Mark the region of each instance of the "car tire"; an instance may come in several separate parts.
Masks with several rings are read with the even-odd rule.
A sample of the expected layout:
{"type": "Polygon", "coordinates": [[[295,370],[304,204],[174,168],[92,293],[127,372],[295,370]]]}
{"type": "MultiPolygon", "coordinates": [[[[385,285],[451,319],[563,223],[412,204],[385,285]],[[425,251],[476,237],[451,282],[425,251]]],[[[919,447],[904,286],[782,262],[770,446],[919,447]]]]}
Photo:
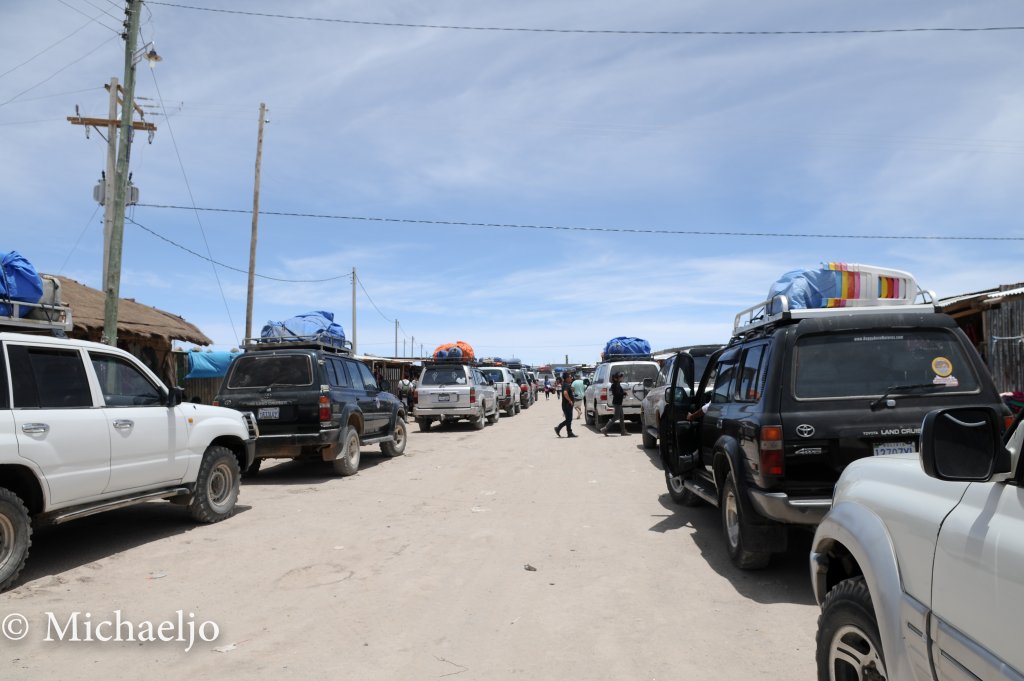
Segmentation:
{"type": "Polygon", "coordinates": [[[21,498],[10,490],[0,487],[0,591],[4,591],[14,584],[25,564],[31,547],[32,525],[28,510],[21,498]]]}
{"type": "Polygon", "coordinates": [[[343,431],[340,442],[333,446],[341,448],[332,463],[335,474],[346,477],[353,475],[358,472],[361,455],[360,451],[359,434],[353,426],[347,426],[343,431]]]}
{"type": "Polygon", "coordinates": [[[592,412],[588,411],[586,406],[586,402],[584,399],[584,417],[586,425],[595,425],[595,420],[596,412],[592,412]]]}
{"type": "Polygon", "coordinates": [[[735,566],[741,569],[760,569],[767,566],[771,557],[770,552],[758,551],[751,551],[746,548],[747,536],[745,509],[733,474],[729,472],[726,477],[720,504],[723,532],[725,536],[727,548],[730,558],[735,566]]]}
{"type": "Polygon", "coordinates": [[[674,454],[666,449],[669,449],[663,441],[660,445],[662,464],[665,476],[666,484],[670,497],[675,503],[684,506],[691,507],[700,505],[704,500],[684,486],[685,479],[680,475],[676,474],[669,462],[669,458],[674,454]]]}
{"type": "Polygon", "coordinates": [[[252,462],[241,474],[242,479],[248,479],[255,478],[260,471],[263,460],[262,458],[254,458],[252,462]]]}
{"type": "Polygon", "coordinates": [[[486,425],[488,420],[486,414],[486,408],[482,404],[480,412],[478,417],[471,422],[474,430],[483,430],[486,425]]]}
{"type": "Polygon", "coordinates": [[[418,425],[420,432],[426,432],[430,430],[432,423],[431,419],[423,418],[417,418],[416,421],[418,425]]]}
{"type": "Polygon", "coordinates": [[[493,424],[498,423],[499,419],[499,412],[497,403],[495,403],[493,412],[487,417],[488,423],[493,424]]]}
{"type": "Polygon", "coordinates": [[[597,410],[597,402],[595,399],[594,406],[594,424],[599,430],[605,424],[605,418],[601,417],[597,410]]]}
{"type": "Polygon", "coordinates": [[[232,451],[222,446],[209,446],[206,451],[200,464],[194,488],[188,504],[188,511],[193,520],[206,523],[213,523],[227,519],[234,514],[240,487],[241,473],[237,459],[232,451]]]}
{"type": "Polygon", "coordinates": [[[651,449],[658,447],[658,439],[648,433],[645,425],[641,420],[641,426],[642,444],[644,448],[651,449]]]}
{"type": "Polygon", "coordinates": [[[387,457],[395,457],[404,454],[408,434],[406,425],[404,419],[396,417],[395,425],[393,434],[394,440],[391,442],[385,442],[381,444],[381,450],[387,457]]]}
{"type": "Polygon", "coordinates": [[[506,411],[506,416],[510,417],[515,416],[516,412],[516,407],[514,403],[510,399],[509,405],[506,411]]]}
{"type": "Polygon", "coordinates": [[[870,593],[862,576],[842,581],[831,590],[823,601],[816,638],[816,659],[819,679],[889,678],[886,671],[878,627],[870,593]]]}

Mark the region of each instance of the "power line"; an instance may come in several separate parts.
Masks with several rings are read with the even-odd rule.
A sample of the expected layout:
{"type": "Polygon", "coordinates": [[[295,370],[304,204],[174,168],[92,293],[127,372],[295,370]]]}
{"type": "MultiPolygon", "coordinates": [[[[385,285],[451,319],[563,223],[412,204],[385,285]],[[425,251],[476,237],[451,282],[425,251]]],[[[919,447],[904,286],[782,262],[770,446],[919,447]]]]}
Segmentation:
{"type": "Polygon", "coordinates": [[[75,65],[107,45],[110,42],[120,37],[119,35],[115,35],[105,41],[81,57],[62,67],[46,78],[32,86],[22,91],[4,102],[0,102],[0,107],[4,106],[19,98],[24,94],[47,82],[58,75],[65,70],[75,65]]]}
{"type": "MultiPolygon", "coordinates": [[[[635,227],[606,227],[496,223],[380,217],[261,211],[261,215],[322,219],[414,224],[557,231],[644,234],[681,236],[717,236],[740,237],[841,239],[872,240],[945,241],[1024,241],[1024,236],[987,236],[981,235],[967,236],[928,235],[846,234],[804,233],[789,233],[758,231],[724,231],[707,229],[699,230],[675,230],[635,227]]],[[[252,214],[250,210],[202,207],[193,207],[159,204],[137,204],[141,207],[252,214]]]]}
{"type": "Polygon", "coordinates": [[[444,25],[371,21],[277,14],[203,7],[151,0],[147,0],[147,4],[218,13],[303,21],[386,27],[438,29],[448,30],[551,33],[576,34],[657,35],[692,36],[762,36],[910,33],[939,32],[962,32],[1015,31],[1024,30],[1024,26],[962,27],[919,27],[897,28],[801,30],[728,30],[720,31],[698,30],[634,30],[612,29],[575,29],[444,25]]]}
{"type": "Polygon", "coordinates": [[[373,300],[363,285],[362,281],[357,274],[356,279],[359,286],[362,290],[371,304],[378,313],[386,322],[390,323],[394,323],[395,319],[390,319],[386,316],[382,312],[373,300]]]}
{"type": "Polygon", "coordinates": [[[0,74],[0,78],[1,78],[29,63],[53,48],[72,37],[92,23],[93,19],[92,19],[70,33],[29,58],[4,72],[0,74]]]}
{"type": "MultiPolygon", "coordinates": [[[[119,35],[122,34],[120,30],[110,27],[99,20],[99,14],[95,17],[90,17],[91,21],[119,35]]],[[[57,1],[76,12],[88,17],[89,15],[65,1],[66,0],[57,0],[57,1]]],[[[106,14],[108,16],[112,16],[105,10],[97,7],[88,2],[88,0],[83,0],[86,4],[90,4],[94,9],[98,9],[102,14],[106,14]]],[[[122,20],[117,17],[112,17],[119,22],[122,20]]]]}
{"type": "MultiPolygon", "coordinates": [[[[232,266],[203,255],[173,240],[138,222],[129,216],[126,220],[157,238],[175,247],[201,259],[228,270],[246,274],[248,270],[232,266]]],[[[347,274],[323,279],[285,279],[257,273],[253,276],[273,281],[287,283],[320,283],[342,279],[351,278],[351,274],[347,274]]]]}

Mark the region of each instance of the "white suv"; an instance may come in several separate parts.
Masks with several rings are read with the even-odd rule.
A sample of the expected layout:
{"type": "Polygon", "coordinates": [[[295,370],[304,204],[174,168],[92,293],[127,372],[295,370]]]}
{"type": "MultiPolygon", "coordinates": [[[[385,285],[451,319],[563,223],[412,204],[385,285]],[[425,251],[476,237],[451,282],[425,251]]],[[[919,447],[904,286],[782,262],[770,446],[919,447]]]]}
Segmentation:
{"type": "Polygon", "coordinates": [[[612,376],[621,371],[624,375],[621,385],[625,392],[623,404],[623,414],[628,420],[639,421],[641,412],[641,401],[648,390],[644,386],[645,379],[655,380],[659,373],[659,364],[652,360],[625,360],[602,363],[597,366],[593,383],[587,387],[584,397],[584,412],[586,424],[600,427],[613,413],[611,383],[612,376]]]}
{"type": "Polygon", "coordinates": [[[932,411],[922,425],[920,453],[868,457],[853,462],[845,469],[836,487],[833,506],[816,531],[811,554],[812,583],[821,609],[817,638],[818,679],[825,680],[850,679],[1024,679],[1024,651],[1017,626],[1024,607],[1022,560],[1024,556],[1024,467],[1020,457],[1024,435],[1019,416],[1004,441],[1000,437],[1007,414],[993,407],[958,407],[932,411]]]}
{"type": "Polygon", "coordinates": [[[181,402],[181,388],[167,389],[151,371],[130,354],[109,346],[89,342],[0,332],[0,591],[13,584],[28,557],[33,524],[54,524],[148,500],[167,499],[185,505],[194,520],[214,523],[233,515],[239,491],[240,471],[252,463],[257,429],[253,415],[222,408],[181,402]]]}

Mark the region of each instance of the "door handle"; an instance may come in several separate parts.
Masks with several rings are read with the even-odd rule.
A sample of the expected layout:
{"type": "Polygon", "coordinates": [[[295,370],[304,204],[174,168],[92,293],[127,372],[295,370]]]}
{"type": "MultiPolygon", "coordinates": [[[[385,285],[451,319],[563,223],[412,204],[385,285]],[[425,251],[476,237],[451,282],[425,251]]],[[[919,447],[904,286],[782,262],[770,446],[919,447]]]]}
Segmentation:
{"type": "Polygon", "coordinates": [[[113,426],[115,429],[124,430],[132,429],[134,425],[134,421],[127,419],[115,419],[113,422],[113,426]]]}
{"type": "Polygon", "coordinates": [[[47,433],[51,427],[47,424],[43,423],[26,423],[22,425],[22,431],[27,434],[47,433]]]}

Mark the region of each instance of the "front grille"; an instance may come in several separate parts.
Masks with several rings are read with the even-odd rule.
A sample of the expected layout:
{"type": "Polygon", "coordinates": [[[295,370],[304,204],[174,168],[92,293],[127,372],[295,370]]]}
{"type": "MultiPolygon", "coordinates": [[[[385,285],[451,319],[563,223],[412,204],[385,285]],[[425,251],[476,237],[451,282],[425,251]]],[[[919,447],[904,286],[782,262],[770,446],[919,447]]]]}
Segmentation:
{"type": "Polygon", "coordinates": [[[247,430],[251,439],[256,439],[259,435],[259,430],[256,419],[253,413],[248,411],[246,412],[242,412],[242,416],[247,428],[247,430]]]}

